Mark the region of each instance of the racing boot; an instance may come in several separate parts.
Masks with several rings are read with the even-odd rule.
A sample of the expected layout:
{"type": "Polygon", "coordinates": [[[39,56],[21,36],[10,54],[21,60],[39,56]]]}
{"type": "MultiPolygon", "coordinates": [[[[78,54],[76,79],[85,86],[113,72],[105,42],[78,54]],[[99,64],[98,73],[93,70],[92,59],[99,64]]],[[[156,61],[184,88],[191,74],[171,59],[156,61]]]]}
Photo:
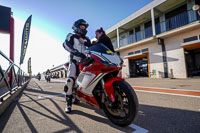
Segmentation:
{"type": "Polygon", "coordinates": [[[66,102],[67,102],[65,110],[66,113],[70,113],[71,112],[72,104],[72,97],[74,96],[70,95],[66,95],[66,102]]]}

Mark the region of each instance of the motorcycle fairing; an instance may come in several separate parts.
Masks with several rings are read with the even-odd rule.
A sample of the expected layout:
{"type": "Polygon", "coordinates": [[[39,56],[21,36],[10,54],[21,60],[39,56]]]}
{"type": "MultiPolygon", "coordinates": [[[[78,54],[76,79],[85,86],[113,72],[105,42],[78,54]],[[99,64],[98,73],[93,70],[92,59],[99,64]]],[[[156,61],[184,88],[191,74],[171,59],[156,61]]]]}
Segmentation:
{"type": "Polygon", "coordinates": [[[99,108],[100,107],[98,103],[92,93],[92,92],[99,81],[105,74],[101,73],[97,75],[96,75],[92,73],[82,72],[81,76],[80,74],[79,76],[77,81],[76,81],[78,86],[77,93],[77,94],[79,97],[80,98],[87,103],[94,105],[99,108]]]}
{"type": "Polygon", "coordinates": [[[90,96],[86,94],[85,95],[82,91],[78,90],[77,93],[77,94],[81,100],[85,102],[93,105],[99,108],[100,108],[100,107],[94,96],[90,96]]]}
{"type": "Polygon", "coordinates": [[[99,73],[101,74],[96,75],[93,73],[85,72],[81,72],[78,77],[76,82],[79,87],[78,88],[79,90],[88,95],[93,95],[92,92],[99,81],[105,74],[103,73],[99,73]]]}
{"type": "MultiPolygon", "coordinates": [[[[108,51],[110,50],[107,48],[102,44],[97,44],[99,45],[92,46],[88,48],[89,49],[85,51],[87,55],[91,56],[95,61],[95,63],[84,67],[83,68],[76,81],[76,82],[78,86],[77,91],[77,95],[85,101],[95,105],[98,106],[99,106],[95,98],[92,93],[95,88],[95,87],[100,80],[107,74],[113,71],[121,69],[119,66],[120,62],[121,62],[120,59],[117,54],[108,51]],[[115,64],[115,66],[109,66],[105,65],[108,63],[109,64],[115,64]]],[[[114,77],[104,82],[105,84],[104,83],[105,90],[108,95],[109,99],[114,102],[115,101],[115,97],[112,83],[115,81],[124,80],[118,77],[114,77]]]]}
{"type": "Polygon", "coordinates": [[[104,87],[109,99],[113,102],[115,102],[115,96],[114,92],[113,83],[114,81],[118,81],[125,80],[119,77],[111,77],[113,78],[109,78],[109,79],[105,81],[104,86],[104,87]]]}
{"type": "Polygon", "coordinates": [[[85,49],[85,53],[88,53],[86,54],[90,53],[100,58],[101,60],[106,61],[110,63],[111,62],[117,65],[118,67],[121,62],[120,58],[119,57],[116,53],[114,53],[108,49],[109,48],[104,45],[105,44],[100,43],[95,45],[94,45],[90,47],[86,50],[85,49]]]}
{"type": "Polygon", "coordinates": [[[89,51],[92,52],[90,53],[98,57],[103,61],[105,61],[109,63],[113,63],[116,64],[117,67],[121,66],[120,65],[121,60],[120,60],[119,56],[118,56],[114,53],[110,54],[106,54],[93,51],[89,51]]]}

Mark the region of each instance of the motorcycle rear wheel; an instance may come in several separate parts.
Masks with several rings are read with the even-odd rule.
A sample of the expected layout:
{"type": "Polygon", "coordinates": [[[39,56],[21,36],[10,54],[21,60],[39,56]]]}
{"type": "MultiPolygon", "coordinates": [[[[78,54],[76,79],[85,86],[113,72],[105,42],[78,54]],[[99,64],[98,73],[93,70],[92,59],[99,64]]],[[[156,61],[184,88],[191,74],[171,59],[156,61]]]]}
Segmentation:
{"type": "Polygon", "coordinates": [[[125,81],[115,81],[113,84],[113,86],[115,94],[115,102],[113,103],[106,101],[102,106],[105,113],[108,118],[114,123],[120,126],[126,126],[132,123],[136,118],[138,111],[138,101],[137,96],[135,92],[131,86],[125,81]]]}

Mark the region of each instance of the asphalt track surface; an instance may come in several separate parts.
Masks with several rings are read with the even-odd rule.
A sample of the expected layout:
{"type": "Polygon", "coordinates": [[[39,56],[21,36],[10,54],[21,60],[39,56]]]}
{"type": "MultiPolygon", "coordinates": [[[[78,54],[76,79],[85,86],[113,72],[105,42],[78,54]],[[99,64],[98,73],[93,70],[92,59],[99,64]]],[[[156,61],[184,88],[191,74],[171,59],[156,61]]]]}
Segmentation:
{"type": "Polygon", "coordinates": [[[73,112],[70,114],[64,114],[65,100],[63,92],[64,80],[54,80],[50,83],[48,83],[43,80],[39,81],[33,78],[25,90],[23,92],[7,110],[0,116],[0,132],[8,133],[9,132],[56,132],[89,132],[93,133],[98,132],[104,132],[114,133],[118,132],[151,133],[196,133],[200,131],[200,98],[198,90],[189,90],[185,89],[173,90],[166,88],[154,88],[150,87],[134,86],[137,95],[140,103],[138,116],[135,122],[126,127],[120,127],[114,124],[107,118],[102,110],[96,108],[83,103],[77,105],[73,105],[73,112]]]}

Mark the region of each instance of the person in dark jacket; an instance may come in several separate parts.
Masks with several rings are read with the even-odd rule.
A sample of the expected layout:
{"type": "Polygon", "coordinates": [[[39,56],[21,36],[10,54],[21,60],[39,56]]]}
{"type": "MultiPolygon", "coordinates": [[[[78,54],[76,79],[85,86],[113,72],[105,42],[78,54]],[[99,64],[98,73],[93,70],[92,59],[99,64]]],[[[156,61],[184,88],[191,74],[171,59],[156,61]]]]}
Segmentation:
{"type": "Polygon", "coordinates": [[[109,37],[105,34],[105,32],[102,27],[101,28],[96,30],[95,35],[96,33],[96,39],[98,40],[97,43],[102,43],[106,46],[113,52],[115,52],[111,41],[109,37]]]}

